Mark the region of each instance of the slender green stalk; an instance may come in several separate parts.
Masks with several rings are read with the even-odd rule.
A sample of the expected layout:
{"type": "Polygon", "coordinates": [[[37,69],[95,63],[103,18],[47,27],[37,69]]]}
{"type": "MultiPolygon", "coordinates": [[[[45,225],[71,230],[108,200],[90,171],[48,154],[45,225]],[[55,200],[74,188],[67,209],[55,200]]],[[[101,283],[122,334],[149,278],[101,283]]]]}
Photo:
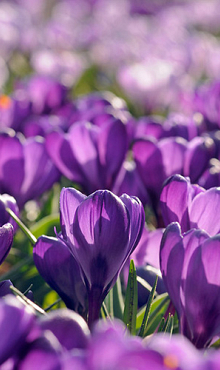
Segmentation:
{"type": "Polygon", "coordinates": [[[147,302],[147,304],[144,316],[139,333],[137,334],[141,337],[144,337],[146,329],[145,329],[147,325],[149,319],[150,313],[150,311],[152,303],[155,293],[157,285],[158,277],[158,275],[155,280],[154,286],[153,286],[147,302]]]}
{"type": "Polygon", "coordinates": [[[11,209],[7,207],[6,210],[18,225],[20,228],[28,238],[33,246],[36,244],[37,240],[33,234],[30,231],[16,215],[11,209]]]}

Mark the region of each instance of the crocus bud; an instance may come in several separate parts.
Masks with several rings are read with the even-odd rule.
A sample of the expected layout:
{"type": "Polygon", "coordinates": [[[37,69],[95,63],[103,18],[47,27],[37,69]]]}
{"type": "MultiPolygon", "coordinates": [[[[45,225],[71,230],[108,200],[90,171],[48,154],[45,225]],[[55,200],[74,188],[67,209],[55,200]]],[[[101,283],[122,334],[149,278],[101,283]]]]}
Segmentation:
{"type": "Polygon", "coordinates": [[[98,318],[102,302],[109,291],[114,284],[124,264],[136,246],[140,238],[144,224],[144,212],[143,207],[138,198],[123,195],[119,198],[109,191],[105,190],[99,190],[87,197],[73,188],[63,188],[61,192],[60,202],[61,224],[63,238],[80,267],[83,279],[87,289],[89,301],[89,325],[98,318]]]}

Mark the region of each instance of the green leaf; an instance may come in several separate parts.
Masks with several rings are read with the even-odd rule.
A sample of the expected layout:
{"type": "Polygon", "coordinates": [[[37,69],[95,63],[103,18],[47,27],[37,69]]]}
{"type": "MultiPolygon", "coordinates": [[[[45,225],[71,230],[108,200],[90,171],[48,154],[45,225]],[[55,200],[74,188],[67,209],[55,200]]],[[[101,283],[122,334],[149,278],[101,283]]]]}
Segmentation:
{"type": "Polygon", "coordinates": [[[149,318],[150,314],[150,311],[154,297],[157,285],[158,279],[158,275],[155,280],[155,282],[151,290],[147,303],[146,308],[143,319],[140,330],[138,334],[140,337],[144,337],[145,335],[145,329],[148,323],[149,318]]]}
{"type": "MultiPolygon", "coordinates": [[[[50,234],[49,230],[52,228],[53,231],[54,227],[60,227],[60,218],[58,213],[57,213],[45,217],[36,223],[31,229],[32,234],[37,238],[38,238],[42,235],[48,235],[50,234]]],[[[54,232],[53,233],[54,235],[54,232]]]]}
{"type": "MultiPolygon", "coordinates": [[[[151,306],[150,314],[148,322],[147,331],[146,335],[153,333],[161,322],[161,320],[165,313],[169,303],[169,297],[167,293],[163,293],[165,294],[158,295],[154,300],[151,306]]],[[[141,326],[144,316],[146,308],[146,304],[144,307],[139,310],[137,317],[137,322],[136,327],[138,330],[141,326]]]]}
{"type": "Polygon", "coordinates": [[[128,281],[125,298],[125,305],[124,309],[123,320],[131,334],[134,335],[136,334],[136,325],[137,305],[137,279],[136,272],[133,260],[131,260],[130,265],[128,281]]]}
{"type": "Polygon", "coordinates": [[[114,317],[119,319],[122,320],[123,320],[124,303],[122,294],[121,281],[120,277],[119,277],[116,282],[112,290],[113,290],[113,305],[114,317]]]}
{"type": "Polygon", "coordinates": [[[210,347],[210,348],[219,349],[220,347],[220,339],[219,339],[213,343],[210,347]]]}
{"type": "Polygon", "coordinates": [[[174,316],[169,314],[167,321],[167,322],[164,332],[166,333],[170,333],[170,335],[172,335],[174,323],[174,316]]]}

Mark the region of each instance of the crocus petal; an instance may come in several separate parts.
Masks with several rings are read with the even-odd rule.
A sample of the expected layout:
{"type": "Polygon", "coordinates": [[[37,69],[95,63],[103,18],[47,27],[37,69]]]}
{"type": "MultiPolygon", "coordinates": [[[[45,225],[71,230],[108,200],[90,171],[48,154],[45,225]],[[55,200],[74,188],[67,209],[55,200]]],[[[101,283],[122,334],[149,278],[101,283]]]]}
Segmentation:
{"type": "Polygon", "coordinates": [[[166,177],[164,172],[164,168],[162,158],[162,154],[155,141],[149,139],[136,140],[134,144],[132,149],[134,157],[137,167],[137,169],[144,183],[149,190],[157,194],[160,192],[162,184],[166,177]]]}
{"type": "Polygon", "coordinates": [[[220,334],[220,322],[219,318],[220,302],[220,277],[219,273],[220,253],[220,234],[212,238],[208,238],[205,242],[201,244],[201,248],[197,248],[193,254],[187,269],[187,275],[185,283],[185,313],[192,335],[191,339],[198,348],[202,348],[208,344],[214,336],[220,334]]]}
{"type": "Polygon", "coordinates": [[[184,169],[184,175],[190,177],[192,182],[195,183],[197,182],[199,178],[208,167],[209,161],[214,155],[215,151],[215,147],[214,142],[211,138],[197,137],[189,142],[188,147],[185,154],[184,169]]]}
{"type": "Polygon", "coordinates": [[[198,187],[192,186],[189,179],[184,177],[180,175],[173,175],[166,180],[163,186],[160,198],[160,203],[163,219],[166,226],[175,221],[179,222],[181,226],[183,232],[187,231],[190,227],[189,214],[188,208],[192,201],[195,196],[200,192],[204,192],[205,189],[198,187]]]}
{"type": "Polygon", "coordinates": [[[73,237],[72,235],[73,231],[72,231],[74,216],[75,218],[75,213],[77,208],[82,202],[86,197],[85,195],[73,188],[64,188],[61,190],[60,199],[60,218],[62,233],[64,237],[65,240],[71,243],[72,242],[73,244],[73,237]]]}
{"type": "Polygon", "coordinates": [[[13,228],[11,224],[8,223],[0,227],[0,264],[2,263],[8,254],[10,250],[13,240],[13,228]]]}
{"type": "Polygon", "coordinates": [[[78,164],[72,151],[69,141],[69,136],[64,134],[60,132],[55,131],[47,135],[46,140],[46,148],[49,155],[53,162],[61,172],[65,176],[69,179],[76,182],[81,183],[83,182],[83,178],[78,164]]]}
{"type": "Polygon", "coordinates": [[[182,174],[183,170],[184,159],[184,155],[186,150],[187,145],[187,141],[182,138],[166,138],[158,142],[158,147],[161,151],[162,155],[164,168],[166,176],[167,177],[174,174],[182,174]]]}
{"type": "Polygon", "coordinates": [[[24,346],[25,340],[28,334],[34,326],[35,318],[33,311],[29,307],[22,304],[18,299],[11,295],[9,295],[0,300],[0,332],[5,334],[1,338],[0,355],[0,365],[9,358],[13,356],[24,346]]]}
{"type": "Polygon", "coordinates": [[[17,216],[19,215],[19,211],[15,198],[7,194],[2,194],[4,195],[0,195],[0,226],[2,226],[8,222],[13,226],[15,232],[18,226],[16,222],[14,220],[9,214],[6,210],[6,207],[10,208],[15,214],[17,216]]]}
{"type": "Polygon", "coordinates": [[[33,251],[33,256],[35,264],[38,270],[47,283],[58,293],[68,307],[76,311],[83,313],[85,309],[85,297],[86,295],[85,288],[81,279],[79,268],[77,263],[67,247],[62,241],[51,237],[41,236],[35,245],[33,251]]]}
{"type": "Polygon", "coordinates": [[[103,184],[105,188],[111,189],[114,181],[120,169],[126,154],[127,148],[127,137],[125,125],[119,120],[114,120],[109,122],[102,128],[98,137],[98,142],[99,158],[101,165],[106,173],[105,184],[103,184]]]}
{"type": "Polygon", "coordinates": [[[84,273],[91,285],[107,286],[115,275],[118,273],[122,263],[129,250],[130,221],[128,212],[123,202],[111,192],[100,190],[88,197],[81,203],[77,209],[73,225],[73,231],[75,246],[72,251],[77,260],[81,266],[84,273]]]}
{"type": "Polygon", "coordinates": [[[16,198],[17,194],[19,194],[19,191],[24,178],[24,167],[23,148],[20,140],[15,136],[15,132],[11,129],[8,134],[4,133],[0,133],[0,185],[1,193],[8,193],[16,198]],[[14,180],[16,175],[16,181],[14,180]]]}
{"type": "Polygon", "coordinates": [[[59,172],[56,168],[47,154],[43,138],[30,138],[24,143],[23,147],[25,163],[24,165],[25,169],[25,177],[20,190],[19,195],[19,201],[22,205],[28,200],[35,198],[39,196],[45,191],[52,187],[53,183],[58,180],[60,176],[59,172]]]}
{"type": "Polygon", "coordinates": [[[163,235],[161,243],[160,256],[160,264],[161,270],[165,285],[172,301],[180,317],[182,312],[182,308],[180,298],[181,273],[182,273],[184,254],[184,249],[180,226],[179,224],[174,222],[169,225],[166,229],[163,235]]]}
{"type": "Polygon", "coordinates": [[[105,186],[102,180],[102,175],[98,155],[97,142],[97,138],[100,130],[95,126],[94,126],[89,123],[77,123],[72,126],[69,132],[70,138],[70,144],[76,160],[80,167],[83,177],[83,188],[89,193],[105,186]]]}
{"type": "Polygon", "coordinates": [[[218,214],[220,205],[220,188],[212,188],[202,193],[197,195],[194,199],[189,208],[190,228],[197,228],[204,229],[209,235],[214,236],[220,232],[220,219],[216,215],[218,214]]]}
{"type": "Polygon", "coordinates": [[[87,347],[89,338],[89,331],[88,327],[86,323],[82,317],[76,313],[70,310],[66,309],[59,309],[61,310],[51,311],[47,316],[43,317],[40,321],[40,327],[44,330],[50,330],[55,336],[59,341],[60,344],[69,351],[76,348],[80,349],[84,349],[87,347]]]}
{"type": "Polygon", "coordinates": [[[54,335],[49,331],[45,331],[42,335],[32,342],[27,348],[26,354],[24,351],[23,357],[19,364],[18,368],[22,370],[38,370],[39,368],[42,370],[62,370],[61,361],[62,351],[62,347],[54,335]]]}

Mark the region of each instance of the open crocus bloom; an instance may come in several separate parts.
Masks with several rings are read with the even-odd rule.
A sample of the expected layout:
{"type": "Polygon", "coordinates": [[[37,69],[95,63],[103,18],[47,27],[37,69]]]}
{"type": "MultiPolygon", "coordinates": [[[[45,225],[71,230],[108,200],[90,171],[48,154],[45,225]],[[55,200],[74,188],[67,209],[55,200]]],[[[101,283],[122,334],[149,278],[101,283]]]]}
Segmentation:
{"type": "Polygon", "coordinates": [[[175,222],[169,225],[166,229],[163,236],[161,244],[160,259],[161,270],[165,285],[172,301],[178,313],[181,333],[190,339],[198,349],[208,346],[213,337],[220,334],[220,274],[219,270],[220,258],[220,234],[210,237],[204,230],[196,229],[192,229],[185,233],[181,234],[181,229],[179,224],[175,222]]]}
{"type": "Polygon", "coordinates": [[[98,318],[99,312],[102,302],[110,289],[114,284],[124,264],[136,246],[141,236],[144,224],[144,212],[143,207],[138,198],[129,196],[124,194],[119,198],[109,191],[105,190],[99,190],[87,197],[73,188],[63,188],[61,192],[60,201],[61,223],[63,241],[66,243],[79,265],[87,289],[89,302],[89,324],[98,318]]]}
{"type": "Polygon", "coordinates": [[[220,221],[218,214],[220,203],[220,188],[216,187],[206,190],[196,185],[192,185],[189,179],[179,175],[174,175],[166,180],[164,184],[160,199],[162,215],[166,226],[170,223],[176,221],[180,223],[183,233],[190,229],[195,228],[204,229],[209,235],[213,236],[220,232],[220,221]]]}

